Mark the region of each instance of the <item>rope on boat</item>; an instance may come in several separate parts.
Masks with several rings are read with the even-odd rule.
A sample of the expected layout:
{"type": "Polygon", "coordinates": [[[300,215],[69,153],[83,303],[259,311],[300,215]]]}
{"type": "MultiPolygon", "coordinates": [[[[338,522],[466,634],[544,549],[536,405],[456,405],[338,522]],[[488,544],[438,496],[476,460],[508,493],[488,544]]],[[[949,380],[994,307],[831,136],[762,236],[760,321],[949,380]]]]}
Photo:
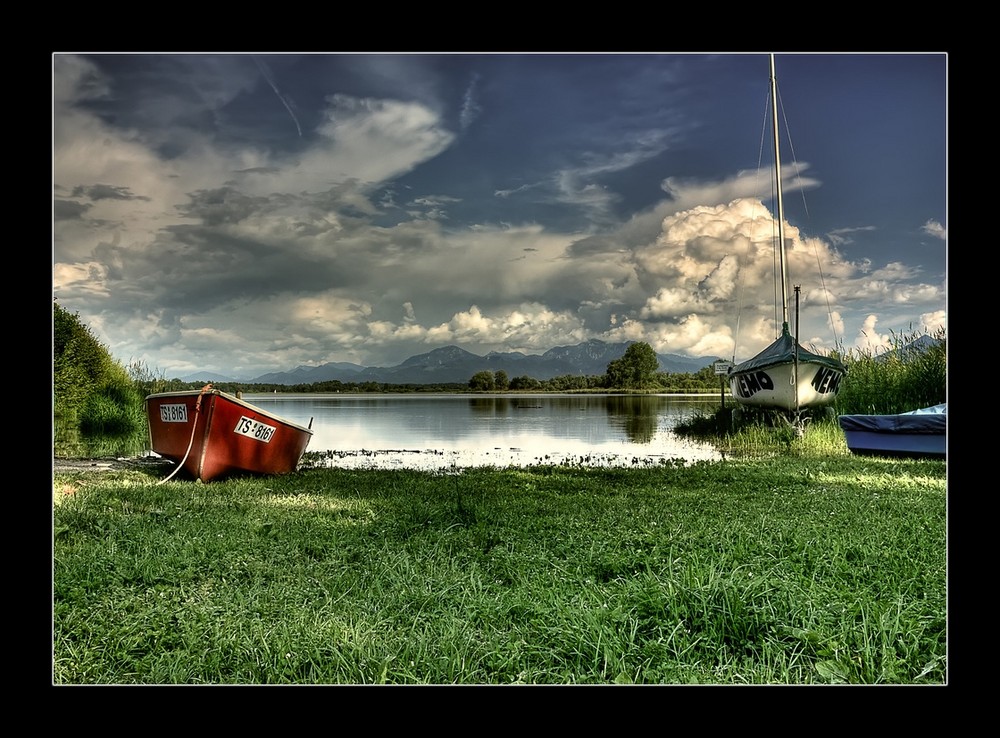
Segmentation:
{"type": "Polygon", "coordinates": [[[196,400],[194,417],[192,425],[192,430],[187,449],[182,460],[170,475],[158,482],[160,484],[167,482],[179,472],[186,462],[192,448],[198,419],[200,412],[201,401],[204,394],[212,388],[212,384],[206,384],[200,392],[196,400]]]}

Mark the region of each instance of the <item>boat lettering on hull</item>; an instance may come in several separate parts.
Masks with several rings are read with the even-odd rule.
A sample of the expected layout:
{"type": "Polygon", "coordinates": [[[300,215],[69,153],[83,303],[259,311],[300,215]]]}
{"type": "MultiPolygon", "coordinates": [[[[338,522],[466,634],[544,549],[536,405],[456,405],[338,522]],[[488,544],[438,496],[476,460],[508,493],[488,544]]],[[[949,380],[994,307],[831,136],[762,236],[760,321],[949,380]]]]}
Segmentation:
{"type": "MultiPolygon", "coordinates": [[[[733,396],[739,403],[750,406],[795,412],[828,405],[835,400],[844,374],[836,360],[817,356],[811,361],[787,362],[765,367],[750,367],[729,374],[729,383],[733,396]],[[820,364],[821,360],[830,364],[820,364]]],[[[776,345],[784,353],[783,343],[791,344],[791,338],[786,334],[776,345]]]]}
{"type": "Polygon", "coordinates": [[[184,404],[164,404],[160,406],[160,421],[167,423],[188,423],[187,406],[184,404]]]}
{"type": "Polygon", "coordinates": [[[742,374],[735,377],[731,387],[739,398],[749,398],[760,391],[767,390],[773,390],[775,386],[773,381],[769,375],[764,371],[751,372],[753,373],[742,374]]]}
{"type": "Polygon", "coordinates": [[[233,432],[268,444],[277,429],[275,426],[268,425],[248,417],[242,416],[237,423],[233,432]]]}
{"type": "Polygon", "coordinates": [[[833,393],[838,392],[843,373],[839,372],[827,367],[821,367],[811,382],[811,386],[818,392],[822,394],[833,393]]]}

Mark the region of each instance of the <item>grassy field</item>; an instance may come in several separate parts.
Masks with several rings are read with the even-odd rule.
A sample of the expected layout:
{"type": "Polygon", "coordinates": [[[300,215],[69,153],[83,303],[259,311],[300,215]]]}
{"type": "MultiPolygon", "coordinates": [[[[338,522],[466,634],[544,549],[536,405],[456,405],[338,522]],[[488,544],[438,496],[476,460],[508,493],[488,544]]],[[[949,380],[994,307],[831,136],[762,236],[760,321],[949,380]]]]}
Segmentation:
{"type": "Polygon", "coordinates": [[[716,684],[846,684],[939,685],[947,683],[947,549],[946,462],[876,459],[808,452],[641,469],[542,467],[435,472],[307,469],[285,476],[204,484],[169,480],[155,468],[53,473],[53,684],[108,684],[716,684]]]}

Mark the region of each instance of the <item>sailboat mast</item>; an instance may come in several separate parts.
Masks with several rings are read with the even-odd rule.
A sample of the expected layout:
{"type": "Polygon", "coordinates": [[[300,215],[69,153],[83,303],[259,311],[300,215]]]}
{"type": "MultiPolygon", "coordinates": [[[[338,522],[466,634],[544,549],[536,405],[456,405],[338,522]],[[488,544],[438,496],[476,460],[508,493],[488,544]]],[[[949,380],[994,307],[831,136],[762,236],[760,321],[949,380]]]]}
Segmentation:
{"type": "Polygon", "coordinates": [[[778,226],[780,281],[781,292],[783,332],[787,333],[789,325],[787,287],[787,279],[785,259],[784,218],[783,212],[781,167],[779,147],[779,137],[777,91],[774,53],[770,57],[770,78],[774,159],[776,186],[776,199],[778,226]]]}

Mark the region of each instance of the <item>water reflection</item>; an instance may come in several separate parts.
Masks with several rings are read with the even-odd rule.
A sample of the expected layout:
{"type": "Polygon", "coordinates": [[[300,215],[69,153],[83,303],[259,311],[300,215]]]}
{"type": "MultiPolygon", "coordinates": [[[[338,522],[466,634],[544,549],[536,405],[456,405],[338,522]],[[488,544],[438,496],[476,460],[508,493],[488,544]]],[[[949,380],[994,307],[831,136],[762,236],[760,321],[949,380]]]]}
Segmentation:
{"type": "Polygon", "coordinates": [[[654,437],[659,425],[662,403],[657,401],[663,398],[644,396],[634,397],[610,396],[606,399],[606,409],[609,421],[614,426],[621,427],[628,437],[633,443],[646,444],[650,443],[654,437]]]}
{"type": "MultiPolygon", "coordinates": [[[[468,401],[470,409],[479,416],[503,417],[516,411],[538,411],[550,417],[578,413],[588,413],[585,422],[593,422],[602,411],[612,431],[618,431],[633,444],[649,444],[664,421],[670,429],[680,418],[676,411],[693,404],[701,405],[703,400],[680,399],[676,396],[646,395],[584,395],[540,397],[536,396],[518,397],[500,396],[470,397],[468,401]]],[[[530,425],[534,419],[520,416],[526,425],[530,425]]]]}
{"type": "Polygon", "coordinates": [[[707,396],[574,394],[562,395],[545,393],[534,395],[407,394],[401,395],[246,395],[245,399],[295,422],[311,426],[314,432],[309,451],[390,450],[480,452],[519,451],[541,456],[546,454],[633,453],[646,455],[714,457],[714,448],[678,437],[672,430],[678,421],[700,411],[711,412],[717,401],[707,396]]]}

